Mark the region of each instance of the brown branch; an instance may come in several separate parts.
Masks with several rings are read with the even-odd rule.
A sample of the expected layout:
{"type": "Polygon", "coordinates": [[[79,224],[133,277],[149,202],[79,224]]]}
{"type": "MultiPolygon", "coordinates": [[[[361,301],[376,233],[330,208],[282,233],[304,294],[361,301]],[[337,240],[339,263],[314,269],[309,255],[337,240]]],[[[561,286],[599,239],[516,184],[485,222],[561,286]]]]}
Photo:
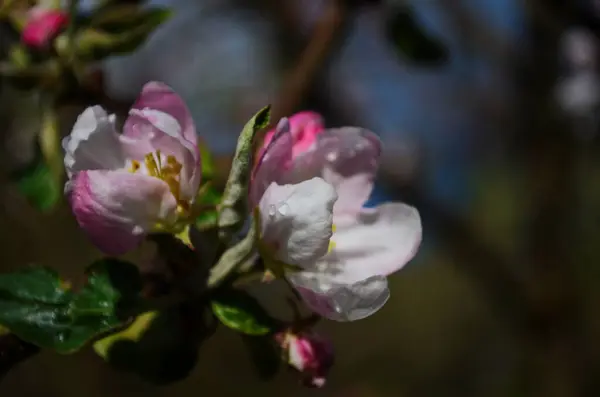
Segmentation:
{"type": "Polygon", "coordinates": [[[337,34],[341,31],[341,27],[344,22],[347,12],[346,8],[341,1],[335,0],[330,0],[314,29],[310,40],[301,55],[298,62],[286,78],[279,96],[274,105],[272,112],[272,124],[276,124],[278,119],[292,113],[297,107],[305,96],[322,64],[325,62],[337,38],[337,34]]]}
{"type": "MultiPolygon", "coordinates": [[[[342,32],[341,28],[346,21],[348,15],[348,11],[342,0],[330,0],[318,21],[304,49],[300,54],[297,61],[287,75],[272,108],[270,126],[256,135],[254,142],[255,149],[259,148],[266,132],[276,124],[280,118],[292,114],[302,102],[310,89],[317,75],[333,51],[336,41],[342,32]]],[[[292,35],[295,42],[302,42],[302,35],[298,32],[300,24],[296,16],[300,13],[287,1],[274,1],[268,0],[266,5],[274,9],[275,18],[287,28],[287,34],[290,30],[295,31],[292,35]]],[[[228,176],[233,156],[219,156],[214,159],[217,172],[214,184],[218,187],[223,187],[228,176]]]]}
{"type": "MultiPolygon", "coordinates": [[[[281,117],[287,116],[294,112],[301,103],[311,86],[317,74],[331,52],[347,15],[347,9],[341,0],[330,0],[318,21],[306,46],[300,55],[297,62],[293,68],[287,75],[272,109],[271,120],[271,129],[281,117]]],[[[255,142],[256,146],[260,145],[266,130],[256,135],[255,142]]],[[[290,10],[286,8],[285,14],[290,18],[290,10]]]]}

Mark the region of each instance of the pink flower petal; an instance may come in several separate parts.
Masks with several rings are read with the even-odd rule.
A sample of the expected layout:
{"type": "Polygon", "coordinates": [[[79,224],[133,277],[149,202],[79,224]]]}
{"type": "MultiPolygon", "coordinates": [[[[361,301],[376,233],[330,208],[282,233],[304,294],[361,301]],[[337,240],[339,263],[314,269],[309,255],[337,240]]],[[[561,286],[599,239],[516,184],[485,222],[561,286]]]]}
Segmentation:
{"type": "Polygon", "coordinates": [[[293,142],[293,138],[290,132],[290,126],[288,118],[282,118],[279,122],[276,129],[276,133],[266,149],[259,158],[253,172],[250,190],[250,202],[251,208],[254,208],[259,202],[264,193],[273,182],[282,185],[286,183],[284,183],[286,168],[290,163],[292,154],[293,142]]]}
{"type": "Polygon", "coordinates": [[[150,232],[157,222],[169,222],[176,217],[175,209],[177,204],[166,183],[159,179],[141,174],[135,174],[124,171],[113,171],[93,170],[76,173],[70,185],[69,197],[73,212],[80,226],[99,249],[110,255],[121,255],[134,248],[140,243],[146,233],[150,232]]]}
{"type": "MultiPolygon", "coordinates": [[[[300,155],[309,150],[315,142],[318,134],[324,131],[324,122],[322,117],[318,113],[310,111],[304,111],[294,114],[293,116],[289,117],[290,129],[293,139],[293,149],[292,157],[295,158],[300,155]]],[[[275,134],[276,130],[274,129],[266,133],[259,156],[261,156],[269,145],[275,134]]]]}
{"type": "MultiPolygon", "coordinates": [[[[195,125],[191,115],[184,101],[170,87],[163,83],[157,82],[150,82],[145,84],[140,95],[132,107],[139,110],[148,109],[162,112],[171,115],[181,127],[181,133],[185,139],[194,146],[197,146],[197,138],[195,125]]],[[[124,128],[124,134],[132,133],[128,128],[124,128]]]]}
{"type": "Polygon", "coordinates": [[[348,213],[352,214],[360,210],[370,196],[378,169],[381,146],[379,138],[370,131],[355,127],[344,127],[336,129],[329,129],[318,135],[317,140],[312,149],[295,159],[292,171],[288,174],[286,183],[292,183],[316,176],[321,177],[335,187],[339,197],[334,210],[334,214],[348,213]]]}
{"type": "Polygon", "coordinates": [[[124,139],[145,140],[149,140],[151,146],[167,155],[174,155],[182,164],[182,170],[181,191],[183,198],[190,201],[194,199],[200,184],[201,174],[201,160],[197,142],[197,137],[194,123],[190,113],[183,100],[169,87],[163,83],[151,82],[144,86],[142,92],[134,105],[124,126],[124,139]]]}

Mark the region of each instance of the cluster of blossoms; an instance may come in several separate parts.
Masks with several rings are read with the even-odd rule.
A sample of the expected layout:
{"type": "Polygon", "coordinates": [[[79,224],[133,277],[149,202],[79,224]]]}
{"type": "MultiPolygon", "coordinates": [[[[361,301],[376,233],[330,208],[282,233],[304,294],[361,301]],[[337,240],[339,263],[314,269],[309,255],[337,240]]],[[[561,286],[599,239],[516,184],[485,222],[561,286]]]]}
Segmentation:
{"type": "MultiPolygon", "coordinates": [[[[381,308],[390,296],[386,277],[401,268],[415,255],[421,240],[421,222],[417,210],[403,203],[386,203],[374,208],[363,208],[372,191],[382,145],[376,135],[362,128],[350,127],[326,129],[320,115],[310,112],[302,112],[280,121],[275,130],[268,133],[252,170],[248,197],[257,236],[255,247],[269,272],[275,276],[287,278],[312,311],[333,321],[353,321],[367,317],[381,308]]],[[[121,133],[115,131],[115,117],[97,106],[86,109],[79,117],[70,135],[63,142],[68,180],[65,190],[78,223],[97,247],[111,255],[120,255],[132,250],[150,233],[161,232],[178,233],[199,214],[195,200],[200,184],[201,162],[193,120],[183,101],[168,87],[160,83],[147,83],[132,109],[121,133]]],[[[331,361],[332,351],[317,337],[284,332],[277,336],[291,366],[311,375],[309,384],[321,385],[331,361]]]]}

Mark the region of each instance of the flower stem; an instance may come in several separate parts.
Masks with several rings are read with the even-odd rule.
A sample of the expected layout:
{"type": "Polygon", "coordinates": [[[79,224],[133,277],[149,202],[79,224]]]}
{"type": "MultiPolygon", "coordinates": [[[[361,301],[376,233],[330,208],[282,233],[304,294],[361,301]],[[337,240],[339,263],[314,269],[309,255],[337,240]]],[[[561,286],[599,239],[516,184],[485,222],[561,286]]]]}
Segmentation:
{"type": "Polygon", "coordinates": [[[208,288],[215,288],[223,282],[235,271],[250,260],[254,254],[255,238],[255,228],[251,228],[244,239],[224,252],[224,253],[217,262],[215,266],[211,269],[207,284],[208,288]]]}

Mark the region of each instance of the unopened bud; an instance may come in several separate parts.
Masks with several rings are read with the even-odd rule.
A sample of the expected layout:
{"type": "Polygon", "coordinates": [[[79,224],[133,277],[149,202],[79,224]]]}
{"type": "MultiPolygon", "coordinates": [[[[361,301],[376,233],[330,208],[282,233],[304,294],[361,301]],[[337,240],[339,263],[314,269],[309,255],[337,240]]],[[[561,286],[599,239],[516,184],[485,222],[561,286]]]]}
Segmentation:
{"type": "Polygon", "coordinates": [[[22,32],[22,39],[25,44],[31,47],[38,48],[42,48],[47,47],[50,42],[66,27],[69,21],[69,16],[65,11],[58,9],[50,9],[38,7],[33,7],[28,13],[28,17],[22,32]]]}
{"type": "Polygon", "coordinates": [[[304,378],[304,384],[313,387],[321,387],[325,385],[327,375],[334,362],[334,357],[333,346],[330,341],[324,339],[317,335],[310,333],[301,333],[297,334],[290,331],[287,331],[276,335],[276,339],[283,351],[284,360],[292,367],[303,374],[304,378]]]}

